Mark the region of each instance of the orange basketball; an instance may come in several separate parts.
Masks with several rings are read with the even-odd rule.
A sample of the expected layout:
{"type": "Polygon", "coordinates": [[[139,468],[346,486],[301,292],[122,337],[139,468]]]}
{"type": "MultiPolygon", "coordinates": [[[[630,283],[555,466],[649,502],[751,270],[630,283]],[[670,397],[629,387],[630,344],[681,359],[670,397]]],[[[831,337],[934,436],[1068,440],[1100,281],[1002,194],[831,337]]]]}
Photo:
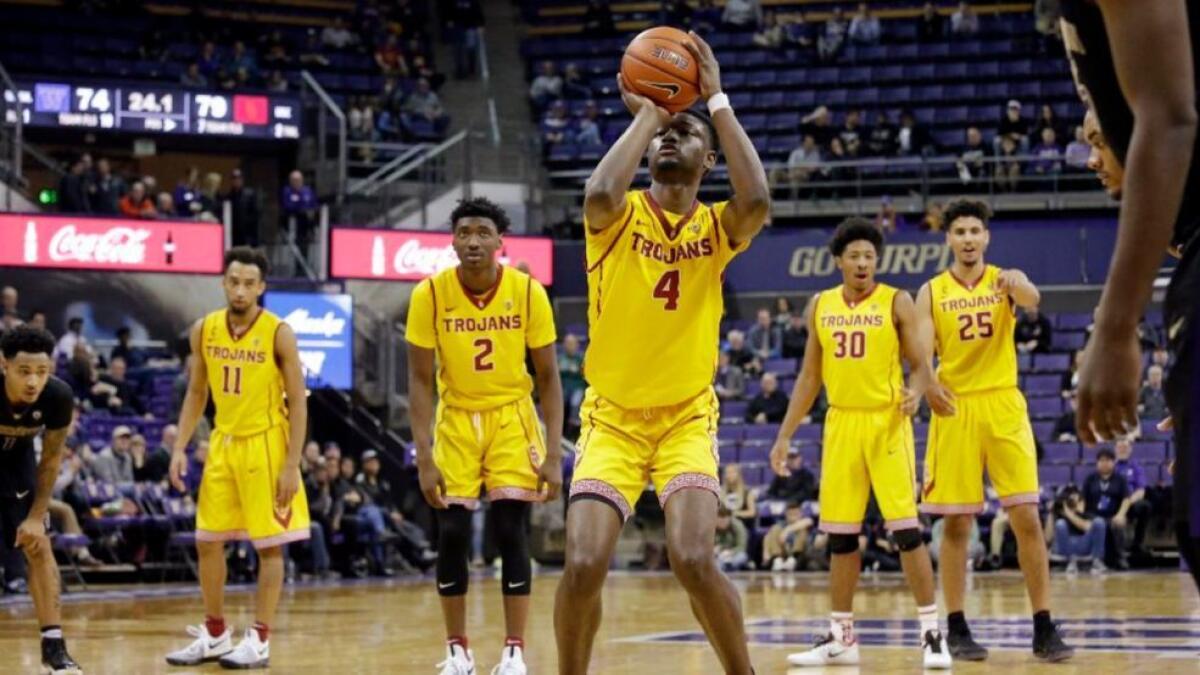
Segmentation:
{"type": "Polygon", "coordinates": [[[700,96],[698,63],[684,44],[690,39],[686,33],[673,27],[655,27],[642,32],[633,39],[626,49],[621,64],[621,73],[627,86],[673,113],[690,108],[700,96]]]}

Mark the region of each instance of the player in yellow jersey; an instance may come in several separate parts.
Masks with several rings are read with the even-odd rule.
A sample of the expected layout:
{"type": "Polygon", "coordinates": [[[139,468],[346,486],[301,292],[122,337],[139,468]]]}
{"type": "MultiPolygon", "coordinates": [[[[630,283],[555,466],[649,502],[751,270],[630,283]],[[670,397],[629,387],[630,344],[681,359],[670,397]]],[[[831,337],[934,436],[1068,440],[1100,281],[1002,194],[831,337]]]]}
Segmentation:
{"type": "Polygon", "coordinates": [[[853,599],[861,565],[859,542],[863,519],[872,490],[899,552],[905,577],[917,601],[924,668],[950,668],[951,658],[939,629],[932,566],[921,535],[916,502],[915,456],[911,418],[933,376],[919,340],[919,325],[913,300],[907,292],[876,282],[875,275],[884,246],[881,229],[862,218],[848,218],[838,226],[829,245],[844,284],[813,296],[805,313],[809,330],[802,368],[771,454],[772,467],[779,475],[789,475],[786,465],[791,438],[824,386],[830,406],[825,422],[820,483],[820,529],[827,533],[831,562],[831,617],[829,633],[810,650],[788,656],[789,663],[798,666],[854,665],[859,663],[858,643],[853,628],[853,599]],[[904,382],[901,358],[908,362],[913,372],[907,388],[904,382]]]}
{"type": "Polygon", "coordinates": [[[526,526],[530,502],[556,500],[562,484],[561,439],[563,404],[556,354],[556,331],[546,290],[528,274],[495,262],[510,221],[504,211],[483,197],[462,201],[451,215],[453,247],[461,263],[419,283],[412,294],[407,322],[410,405],[420,484],[424,497],[437,511],[439,530],[436,583],[447,633],[446,658],[440,665],[442,675],[474,675],[475,666],[466,635],[466,600],[471,534],[471,511],[479,506],[481,490],[486,492],[502,561],[501,589],[504,600],[506,640],[496,675],[526,675],[523,653],[532,579],[526,526]],[[534,384],[525,366],[527,349],[532,356],[546,432],[544,439],[531,397],[534,384]],[[435,360],[438,400],[435,417],[433,402],[435,360]]]}
{"type": "Polygon", "coordinates": [[[300,488],[299,463],[307,429],[306,389],[294,332],[282,319],[257,304],[266,289],[267,259],[261,251],[240,246],[225,252],[223,286],[228,306],[196,322],[189,333],[193,359],[170,468],[170,482],[183,492],[187,463],[186,450],[211,393],[217,413],[200,487],[196,518],[196,544],[199,555],[199,576],[206,617],[204,624],[187,629],[196,639],[189,646],[166,655],[170,665],[193,665],[219,659],[222,666],[236,669],[265,668],[269,665],[269,638],[284,580],[284,544],[309,538],[310,524],[306,495],[300,488]],[[226,541],[249,539],[259,554],[259,574],[254,623],[235,649],[223,616],[226,541]]]}
{"type": "Polygon", "coordinates": [[[619,531],[648,482],[652,483],[665,510],[670,566],[690,596],[691,606],[727,673],[751,673],[738,593],[714,563],[713,552],[718,503],[717,402],[713,389],[722,312],[721,279],[726,265],[761,229],[769,213],[769,190],[762,164],[721,89],[718,63],[707,44],[692,32],[687,46],[700,67],[700,88],[712,118],[690,111],[672,115],[620,83],[623,99],[635,119],[588,179],[584,201],[590,337],[584,368],[589,384],[580,412],[582,425],[568,511],[566,566],[556,597],[555,618],[560,674],[585,674],[601,612],[600,592],[619,531]],[[733,196],[709,207],[696,201],[701,181],[716,164],[719,147],[724,149],[733,196]],[[629,191],[643,158],[648,159],[651,181],[648,191],[629,191]]]}
{"type": "Polygon", "coordinates": [[[963,614],[968,540],[976,515],[984,510],[983,477],[985,470],[1007,514],[1018,545],[1019,559],[1034,612],[1034,655],[1056,662],[1070,658],[1072,650],[1063,643],[1051,621],[1049,609],[1049,572],[1045,542],[1038,512],[1039,491],[1035,442],[1023,394],[1018,388],[1018,368],[1014,338],[1017,307],[1037,308],[1041,294],[1022,271],[986,265],[984,257],[990,239],[988,206],[978,201],[961,200],[952,203],[945,212],[946,240],[955,258],[951,267],[921,287],[917,300],[923,347],[930,361],[936,349],[939,360],[937,379],[927,391],[933,414],[926,451],[921,511],[945,516],[946,522],[939,560],[948,619],[948,640],[953,657],[964,660],[986,660],[987,650],[974,642],[963,614]]]}

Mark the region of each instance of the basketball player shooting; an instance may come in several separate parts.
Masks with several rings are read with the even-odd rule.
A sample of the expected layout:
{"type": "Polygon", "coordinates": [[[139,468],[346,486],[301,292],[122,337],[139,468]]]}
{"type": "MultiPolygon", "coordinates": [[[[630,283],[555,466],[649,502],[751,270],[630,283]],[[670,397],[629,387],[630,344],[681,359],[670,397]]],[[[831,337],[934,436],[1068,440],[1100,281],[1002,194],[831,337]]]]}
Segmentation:
{"type": "Polygon", "coordinates": [[[1077,84],[1086,104],[1095,111],[1104,135],[1124,171],[1117,240],[1104,290],[1095,313],[1095,330],[1087,346],[1079,375],[1077,422],[1079,438],[1088,444],[1136,433],[1138,392],[1141,381],[1141,356],[1137,330],[1166,250],[1182,255],[1166,293],[1164,316],[1169,348],[1176,358],[1166,385],[1167,404],[1175,434],[1174,519],[1179,547],[1196,584],[1200,587],[1200,467],[1196,455],[1200,448],[1196,428],[1200,399],[1195,382],[1200,382],[1200,240],[1200,155],[1196,151],[1198,119],[1196,76],[1200,60],[1200,8],[1184,0],[1134,4],[1117,0],[1062,0],[1062,32],[1077,84]]]}
{"type": "Polygon", "coordinates": [[[54,675],[78,675],[83,672],[67,652],[61,625],[59,572],[46,530],[47,514],[74,408],[73,392],[68,384],[52,375],[55,340],[48,331],[27,326],[19,326],[4,333],[0,340],[0,353],[3,357],[0,381],[4,394],[0,402],[0,532],[6,547],[14,545],[22,551],[28,564],[28,583],[41,633],[42,672],[54,675]],[[43,433],[42,456],[35,469],[33,439],[43,433]]]}
{"type": "Polygon", "coordinates": [[[239,669],[266,668],[269,664],[269,638],[284,580],[283,544],[309,538],[310,524],[306,496],[300,485],[299,461],[306,436],[307,418],[306,390],[294,331],[277,316],[259,306],[269,265],[263,252],[238,246],[225,252],[223,284],[228,306],[196,322],[189,333],[193,359],[169,473],[171,484],[182,493],[187,463],[186,450],[211,392],[216,409],[215,424],[200,486],[196,525],[201,591],[206,614],[205,623],[187,629],[195,639],[191,644],[166,656],[170,665],[189,666],[217,659],[223,667],[239,669]],[[232,645],[232,632],[224,620],[225,541],[249,539],[260,557],[255,622],[235,649],[232,645]]]}
{"type": "Polygon", "coordinates": [[[712,118],[689,110],[673,115],[619,80],[623,99],[635,119],[589,177],[584,200],[590,339],[584,368],[589,385],[581,410],[582,427],[568,510],[566,565],[556,596],[555,621],[560,674],[586,674],[601,615],[601,591],[617,537],[650,478],[664,510],[672,571],[689,595],[691,607],[726,673],[751,673],[738,593],[713,562],[714,536],[718,505],[717,400],[712,388],[723,308],[720,279],[727,264],[761,230],[769,214],[770,194],[763,166],[722,91],[718,63],[709,46],[692,32],[684,45],[699,65],[699,87],[712,118]],[[716,164],[719,147],[724,149],[733,195],[728,201],[705,206],[696,200],[702,179],[716,164]],[[629,190],[643,158],[649,161],[651,184],[647,191],[629,190]]]}

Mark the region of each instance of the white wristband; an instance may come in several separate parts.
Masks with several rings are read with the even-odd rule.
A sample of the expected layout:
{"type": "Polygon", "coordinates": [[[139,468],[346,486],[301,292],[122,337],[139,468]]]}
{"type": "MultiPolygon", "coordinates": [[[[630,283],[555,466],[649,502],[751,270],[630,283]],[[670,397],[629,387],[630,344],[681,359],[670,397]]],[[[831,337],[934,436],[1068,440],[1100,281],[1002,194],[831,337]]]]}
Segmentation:
{"type": "Polygon", "coordinates": [[[733,110],[732,109],[729,98],[727,94],[721,92],[714,95],[708,99],[707,106],[710,116],[714,116],[719,111],[725,109],[733,110]]]}

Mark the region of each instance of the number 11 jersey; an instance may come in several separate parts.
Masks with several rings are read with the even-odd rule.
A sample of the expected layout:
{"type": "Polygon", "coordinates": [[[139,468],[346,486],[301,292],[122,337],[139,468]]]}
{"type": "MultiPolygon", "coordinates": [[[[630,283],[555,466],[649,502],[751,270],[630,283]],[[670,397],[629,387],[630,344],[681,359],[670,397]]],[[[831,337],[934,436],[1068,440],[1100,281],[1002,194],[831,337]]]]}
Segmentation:
{"type": "Polygon", "coordinates": [[[586,379],[599,395],[621,407],[635,409],[667,406],[692,398],[712,384],[716,369],[720,321],[723,315],[722,280],[726,266],[738,252],[719,225],[727,201],[708,206],[696,201],[686,215],[666,212],[647,190],[626,193],[626,209],[612,226],[594,233],[585,221],[590,340],[584,364],[586,379]]]}
{"type": "Polygon", "coordinates": [[[554,343],[556,335],[552,311],[546,292],[539,282],[519,270],[501,265],[495,286],[483,295],[475,295],[462,284],[458,266],[446,269],[419,283],[412,294],[406,327],[406,341],[418,347],[436,350],[438,363],[438,393],[442,403],[451,407],[479,411],[497,408],[531,396],[533,383],[526,366],[526,348],[538,349],[554,343]]]}

